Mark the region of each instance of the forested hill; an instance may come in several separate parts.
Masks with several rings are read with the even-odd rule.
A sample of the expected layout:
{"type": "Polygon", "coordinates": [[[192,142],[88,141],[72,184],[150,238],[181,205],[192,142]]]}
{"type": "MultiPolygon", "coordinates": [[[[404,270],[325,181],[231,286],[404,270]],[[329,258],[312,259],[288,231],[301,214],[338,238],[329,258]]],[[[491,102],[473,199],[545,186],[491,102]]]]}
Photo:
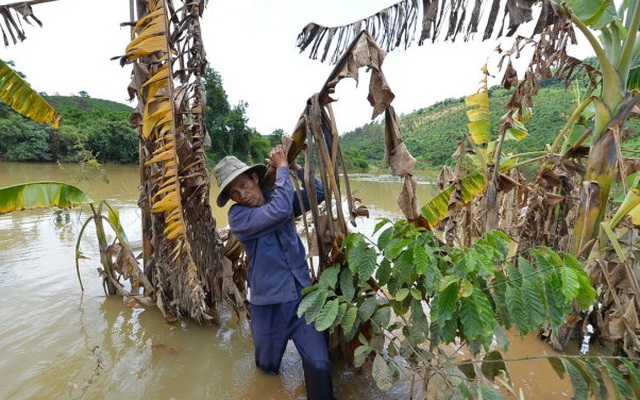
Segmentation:
{"type": "MultiPolygon", "coordinates": [[[[418,161],[416,169],[436,168],[446,164],[452,165],[452,156],[460,139],[468,132],[467,128],[468,120],[464,98],[444,100],[428,107],[400,116],[400,126],[401,134],[409,151],[418,161]]],[[[510,141],[505,144],[505,152],[522,153],[533,151],[543,151],[546,144],[551,144],[575,107],[575,92],[586,87],[576,83],[565,89],[563,82],[556,79],[550,79],[541,82],[539,94],[534,98],[533,115],[526,125],[530,135],[519,142],[510,141]]],[[[365,125],[343,135],[340,142],[343,152],[354,167],[383,167],[384,151],[384,121],[365,125]]],[[[494,138],[498,129],[500,118],[505,112],[504,107],[511,96],[511,92],[497,86],[489,89],[492,133],[494,138]]],[[[637,137],[629,137],[625,142],[626,147],[634,149],[640,148],[640,142],[637,137]]],[[[639,125],[637,121],[630,121],[629,124],[637,133],[639,125]]]]}
{"type": "MultiPolygon", "coordinates": [[[[25,118],[11,110],[8,106],[0,102],[0,160],[15,161],[39,161],[80,162],[94,159],[102,163],[138,163],[138,139],[136,131],[128,124],[133,108],[126,104],[105,100],[92,98],[84,91],[77,96],[44,96],[47,101],[58,111],[62,118],[59,128],[55,129],[48,125],[38,124],[25,118]]],[[[269,134],[265,133],[261,134],[248,125],[246,114],[247,103],[241,101],[237,106],[230,104],[222,84],[222,78],[214,69],[207,68],[205,74],[206,103],[205,124],[213,145],[205,151],[209,163],[213,164],[226,155],[232,154],[247,162],[264,159],[271,147],[280,142],[280,138],[284,131],[280,128],[269,134]]]]}
{"type": "Polygon", "coordinates": [[[130,115],[134,107],[121,103],[108,100],[93,98],[86,96],[45,96],[47,102],[57,110],[63,113],[71,109],[78,109],[89,113],[93,109],[99,109],[108,112],[125,112],[130,115]]]}
{"type": "Polygon", "coordinates": [[[0,160],[17,161],[49,161],[72,162],[96,159],[101,162],[135,163],[138,159],[138,140],[135,131],[128,123],[133,108],[128,105],[106,100],[90,98],[87,94],[79,96],[43,96],[61,115],[61,122],[59,128],[55,129],[49,125],[35,123],[11,110],[6,104],[0,102],[0,160]]]}

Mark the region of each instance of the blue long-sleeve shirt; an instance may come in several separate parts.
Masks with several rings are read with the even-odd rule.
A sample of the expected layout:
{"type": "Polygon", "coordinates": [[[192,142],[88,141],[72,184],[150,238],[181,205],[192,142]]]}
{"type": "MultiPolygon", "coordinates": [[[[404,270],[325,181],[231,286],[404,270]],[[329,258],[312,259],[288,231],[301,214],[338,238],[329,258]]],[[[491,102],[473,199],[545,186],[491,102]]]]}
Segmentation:
{"type": "MultiPolygon", "coordinates": [[[[262,191],[266,201],[262,206],[252,207],[236,204],[231,207],[228,214],[230,229],[243,245],[247,253],[249,265],[248,272],[248,281],[250,289],[250,302],[255,305],[263,305],[287,302],[297,299],[300,295],[297,286],[307,287],[311,284],[303,243],[297,233],[292,219],[302,213],[297,196],[289,178],[289,169],[285,167],[277,167],[275,183],[273,191],[262,191]]],[[[324,200],[323,188],[320,181],[316,179],[316,193],[318,204],[324,200]]],[[[302,190],[305,211],[309,209],[309,203],[306,191],[302,190]]],[[[304,172],[302,168],[296,172],[299,179],[304,182],[304,172]]]]}

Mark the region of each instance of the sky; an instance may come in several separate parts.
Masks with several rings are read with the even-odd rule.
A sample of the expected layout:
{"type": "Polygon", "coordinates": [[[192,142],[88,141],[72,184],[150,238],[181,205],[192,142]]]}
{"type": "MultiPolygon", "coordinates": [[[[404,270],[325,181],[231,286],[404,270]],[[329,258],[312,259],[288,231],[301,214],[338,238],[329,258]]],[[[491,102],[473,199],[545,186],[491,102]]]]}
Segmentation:
{"type": "MultiPolygon", "coordinates": [[[[309,97],[320,90],[333,68],[329,63],[309,59],[307,52],[301,54],[296,46],[297,35],[308,22],[329,26],[343,25],[366,17],[397,2],[392,0],[210,0],[202,18],[202,31],[205,50],[210,66],[219,72],[230,103],[234,105],[242,101],[247,103],[248,124],[262,134],[271,134],[276,128],[291,133],[309,97]]],[[[131,78],[131,65],[121,67],[118,61],[110,58],[122,55],[130,39],[130,29],[119,24],[130,20],[129,0],[60,0],[33,6],[34,13],[43,23],[43,27],[26,26],[27,40],[1,49],[0,59],[15,62],[15,68],[25,74],[28,82],[37,90],[48,94],[75,95],[84,90],[92,97],[115,101],[135,106],[135,100],[129,103],[127,88],[131,78]]],[[[499,83],[500,74],[496,67],[499,57],[494,51],[498,42],[476,40],[469,43],[427,43],[419,47],[416,40],[407,50],[397,49],[388,54],[382,67],[390,87],[396,96],[392,104],[398,114],[406,114],[445,99],[462,97],[477,92],[483,77],[481,67],[488,62],[490,73],[496,77],[489,81],[490,85],[499,83]]],[[[333,106],[338,130],[342,133],[371,122],[372,109],[366,99],[370,73],[361,68],[359,85],[352,79],[344,80],[338,85],[333,106]]],[[[573,54],[579,57],[589,56],[589,51],[583,46],[576,46],[573,54]]]]}

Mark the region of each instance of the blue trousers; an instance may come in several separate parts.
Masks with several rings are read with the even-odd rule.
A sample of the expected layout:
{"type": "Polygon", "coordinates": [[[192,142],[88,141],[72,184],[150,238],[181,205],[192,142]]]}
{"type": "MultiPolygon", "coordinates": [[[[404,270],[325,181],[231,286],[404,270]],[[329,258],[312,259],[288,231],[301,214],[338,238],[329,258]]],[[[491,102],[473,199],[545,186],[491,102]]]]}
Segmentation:
{"type": "Polygon", "coordinates": [[[255,351],[255,362],[257,367],[268,374],[278,374],[282,358],[289,339],[293,340],[302,361],[308,400],[334,400],[327,345],[324,334],[316,330],[313,325],[308,325],[303,317],[299,319],[296,314],[300,299],[289,302],[270,305],[250,305],[252,334],[255,351]]]}

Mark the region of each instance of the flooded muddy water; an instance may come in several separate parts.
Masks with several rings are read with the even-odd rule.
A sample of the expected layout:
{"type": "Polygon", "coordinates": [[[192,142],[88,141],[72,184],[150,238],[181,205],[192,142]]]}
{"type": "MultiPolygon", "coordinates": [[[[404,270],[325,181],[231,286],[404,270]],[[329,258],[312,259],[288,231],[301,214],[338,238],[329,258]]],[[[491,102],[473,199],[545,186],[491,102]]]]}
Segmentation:
{"type": "MultiPolygon", "coordinates": [[[[287,349],[280,377],[267,376],[255,370],[250,333],[246,325],[235,325],[229,316],[221,326],[203,327],[189,322],[182,327],[166,324],[157,309],[128,308],[118,297],[106,298],[96,271],[99,261],[94,233],[89,231],[81,245],[82,254],[90,258],[81,261],[80,270],[85,292],[81,291],[74,264],[74,249],[78,233],[88,214],[86,209],[77,208],[64,215],[51,210],[22,211],[0,216],[0,377],[0,399],[302,399],[306,398],[300,360],[293,346],[287,349]]],[[[52,180],[75,184],[84,190],[95,200],[105,199],[119,211],[126,232],[131,240],[140,236],[140,214],[136,206],[138,179],[136,166],[104,165],[110,183],[105,183],[96,172],[89,173],[91,179],[79,181],[79,167],[47,164],[0,163],[0,187],[30,181],[52,180]]],[[[358,230],[371,232],[378,216],[392,218],[400,216],[395,201],[402,184],[396,179],[375,179],[369,176],[353,176],[352,190],[370,209],[371,219],[360,221],[358,230]]],[[[556,398],[571,397],[568,383],[559,380],[546,361],[513,364],[512,371],[515,382],[522,387],[527,398],[556,398]]],[[[338,399],[406,399],[410,396],[402,385],[388,393],[379,392],[366,373],[336,365],[334,372],[335,391],[338,399]]],[[[508,357],[512,358],[553,352],[546,345],[533,338],[512,338],[508,357]]],[[[219,227],[226,225],[226,209],[212,208],[219,227]]],[[[431,185],[421,184],[418,197],[425,200],[431,190],[431,185]]]]}

